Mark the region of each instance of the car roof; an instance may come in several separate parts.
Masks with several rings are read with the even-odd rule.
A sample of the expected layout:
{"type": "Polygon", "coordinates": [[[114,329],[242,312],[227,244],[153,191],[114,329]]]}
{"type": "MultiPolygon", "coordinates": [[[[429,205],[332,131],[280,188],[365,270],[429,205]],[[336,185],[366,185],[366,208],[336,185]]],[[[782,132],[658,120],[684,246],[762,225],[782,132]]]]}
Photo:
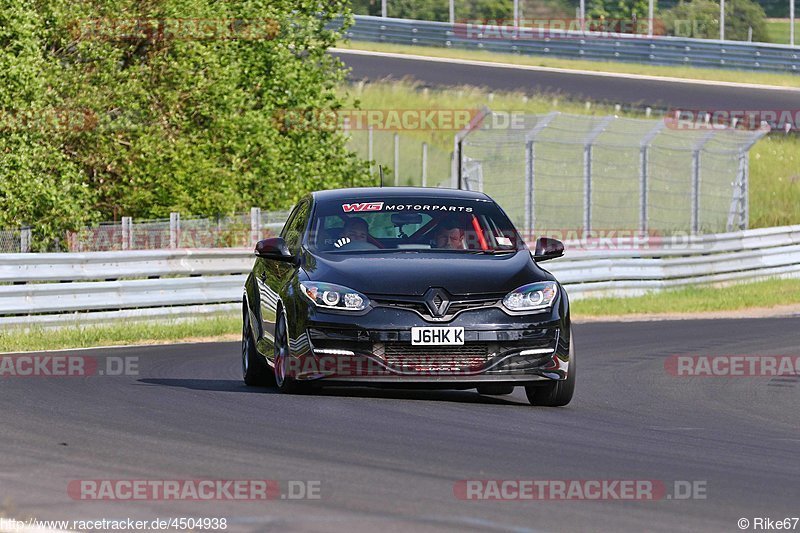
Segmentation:
{"type": "Polygon", "coordinates": [[[406,198],[411,197],[445,199],[468,199],[491,200],[486,193],[445,188],[423,187],[363,187],[361,188],[348,188],[319,191],[311,193],[315,200],[320,202],[380,198],[406,198]]]}

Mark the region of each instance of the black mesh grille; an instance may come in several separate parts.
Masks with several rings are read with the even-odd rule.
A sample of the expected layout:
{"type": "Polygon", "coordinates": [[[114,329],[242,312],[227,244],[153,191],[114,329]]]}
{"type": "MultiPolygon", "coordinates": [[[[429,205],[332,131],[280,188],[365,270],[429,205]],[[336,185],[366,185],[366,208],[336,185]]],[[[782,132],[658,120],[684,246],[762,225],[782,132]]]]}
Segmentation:
{"type": "Polygon", "coordinates": [[[405,372],[448,371],[453,372],[458,371],[479,370],[487,363],[490,351],[487,343],[471,343],[460,346],[417,346],[401,343],[387,343],[385,344],[375,344],[374,349],[375,355],[383,358],[388,366],[394,369],[405,372]]]}

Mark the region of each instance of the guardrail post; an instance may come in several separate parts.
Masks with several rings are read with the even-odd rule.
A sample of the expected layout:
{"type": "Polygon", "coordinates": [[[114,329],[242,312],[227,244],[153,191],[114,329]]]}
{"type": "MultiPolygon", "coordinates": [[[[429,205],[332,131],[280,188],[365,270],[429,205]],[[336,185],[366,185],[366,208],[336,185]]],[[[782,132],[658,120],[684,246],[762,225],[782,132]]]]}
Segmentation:
{"type": "Polygon", "coordinates": [[[426,188],[427,184],[427,169],[428,149],[428,145],[425,141],[422,144],[422,159],[421,182],[421,186],[426,188]]]}
{"type": "Polygon", "coordinates": [[[250,224],[251,228],[250,235],[250,239],[251,247],[255,247],[260,239],[261,235],[260,229],[261,223],[261,209],[258,207],[252,207],[250,213],[250,224]]]}
{"type": "Polygon", "coordinates": [[[179,247],[180,237],[180,213],[176,212],[170,212],[170,225],[169,229],[170,233],[170,248],[174,249],[179,247]]]}
{"type": "Polygon", "coordinates": [[[20,235],[20,253],[29,253],[31,248],[31,228],[27,226],[21,228],[20,235]]]}
{"type": "Polygon", "coordinates": [[[121,245],[123,250],[127,250],[132,249],[132,217],[126,216],[121,217],[121,237],[122,241],[121,245]]]}
{"type": "Polygon", "coordinates": [[[400,155],[399,151],[400,147],[399,133],[395,133],[393,137],[394,147],[394,185],[397,186],[399,185],[399,177],[400,155]]]}

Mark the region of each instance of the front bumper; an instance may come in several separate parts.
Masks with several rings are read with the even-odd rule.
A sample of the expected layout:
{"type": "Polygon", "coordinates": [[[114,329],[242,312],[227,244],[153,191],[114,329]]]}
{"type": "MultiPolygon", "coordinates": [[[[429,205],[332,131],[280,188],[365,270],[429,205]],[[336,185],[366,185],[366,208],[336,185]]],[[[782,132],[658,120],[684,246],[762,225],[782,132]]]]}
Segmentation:
{"type": "Polygon", "coordinates": [[[511,383],[519,385],[530,383],[566,379],[569,365],[569,328],[555,311],[537,315],[511,317],[495,308],[464,312],[449,323],[429,323],[409,311],[374,309],[366,315],[356,317],[315,311],[307,322],[306,327],[295,341],[287,374],[299,380],[321,380],[333,382],[452,384],[511,383]],[[411,341],[411,328],[416,326],[462,326],[465,331],[464,346],[412,346],[411,341]]]}

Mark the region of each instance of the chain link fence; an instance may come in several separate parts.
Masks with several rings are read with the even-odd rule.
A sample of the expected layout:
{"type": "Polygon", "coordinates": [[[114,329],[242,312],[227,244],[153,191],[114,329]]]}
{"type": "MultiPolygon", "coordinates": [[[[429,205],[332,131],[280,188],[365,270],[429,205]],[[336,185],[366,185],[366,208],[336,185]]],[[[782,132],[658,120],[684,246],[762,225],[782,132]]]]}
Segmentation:
{"type": "MultiPolygon", "coordinates": [[[[108,222],[66,233],[63,242],[54,243],[51,248],[71,252],[83,252],[129,250],[151,250],[175,248],[245,248],[253,246],[258,240],[278,235],[290,211],[263,211],[259,208],[252,208],[250,212],[240,213],[225,217],[181,217],[179,213],[172,213],[169,219],[155,219],[134,221],[131,217],[124,217],[118,222],[108,222]]],[[[19,230],[0,230],[0,253],[31,252],[31,229],[24,228],[19,230]]]]}
{"type": "Polygon", "coordinates": [[[0,230],[0,253],[11,253],[28,252],[30,248],[30,228],[23,228],[16,230],[0,230]]]}
{"type": "Polygon", "coordinates": [[[454,185],[485,192],[497,200],[524,233],[574,232],[578,235],[613,230],[633,230],[664,235],[714,233],[748,228],[748,150],[768,130],[760,129],[755,131],[707,128],[679,129],[669,121],[553,113],[543,115],[525,115],[511,128],[498,130],[480,126],[457,137],[458,165],[453,165],[454,185]]]}
{"type": "Polygon", "coordinates": [[[449,185],[449,180],[452,156],[452,142],[448,139],[449,135],[444,133],[432,134],[426,131],[414,132],[401,132],[370,128],[360,129],[343,129],[348,136],[348,148],[364,160],[376,162],[371,172],[375,178],[375,185],[379,182],[377,165],[382,165],[385,172],[385,185],[406,186],[434,186],[449,185]]]}

